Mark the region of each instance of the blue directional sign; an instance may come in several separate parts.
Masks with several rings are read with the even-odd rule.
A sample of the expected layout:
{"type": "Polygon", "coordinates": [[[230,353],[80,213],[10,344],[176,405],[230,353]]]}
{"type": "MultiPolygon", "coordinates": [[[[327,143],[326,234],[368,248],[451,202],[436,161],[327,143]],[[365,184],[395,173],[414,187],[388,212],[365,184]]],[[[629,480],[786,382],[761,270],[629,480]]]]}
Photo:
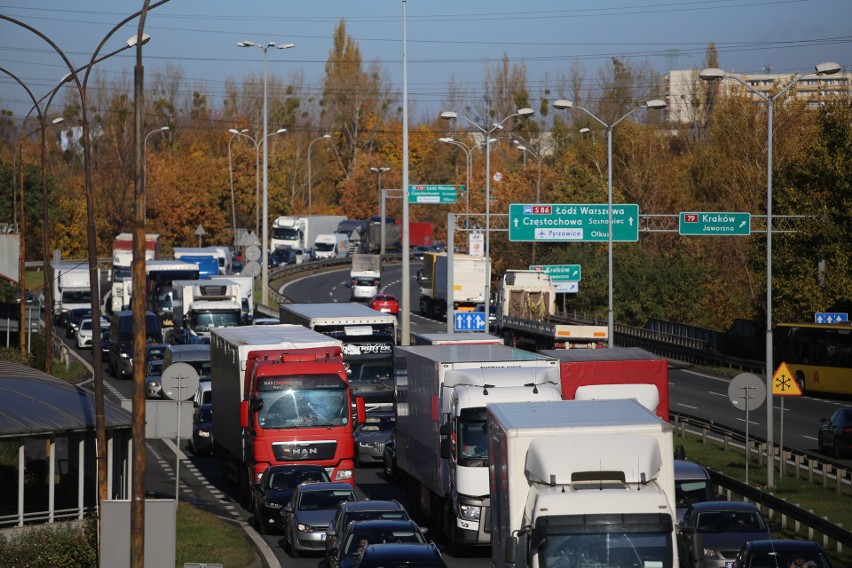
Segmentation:
{"type": "Polygon", "coordinates": [[[486,331],[486,320],[483,312],[473,312],[455,311],[453,316],[454,322],[454,331],[486,331]]]}
{"type": "Polygon", "coordinates": [[[829,323],[848,322],[848,313],[817,312],[819,313],[815,313],[815,323],[829,323]]]}

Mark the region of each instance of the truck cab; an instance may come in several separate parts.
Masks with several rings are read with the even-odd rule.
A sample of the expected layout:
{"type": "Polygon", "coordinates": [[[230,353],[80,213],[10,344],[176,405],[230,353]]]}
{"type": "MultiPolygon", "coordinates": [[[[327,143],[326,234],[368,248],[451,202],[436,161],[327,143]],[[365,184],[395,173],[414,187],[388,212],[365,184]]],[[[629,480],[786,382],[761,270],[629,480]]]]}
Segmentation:
{"type": "Polygon", "coordinates": [[[344,258],[349,255],[349,241],[346,235],[339,233],[332,233],[330,234],[323,234],[317,235],[315,242],[313,244],[313,253],[315,259],[321,259],[344,258]]]}

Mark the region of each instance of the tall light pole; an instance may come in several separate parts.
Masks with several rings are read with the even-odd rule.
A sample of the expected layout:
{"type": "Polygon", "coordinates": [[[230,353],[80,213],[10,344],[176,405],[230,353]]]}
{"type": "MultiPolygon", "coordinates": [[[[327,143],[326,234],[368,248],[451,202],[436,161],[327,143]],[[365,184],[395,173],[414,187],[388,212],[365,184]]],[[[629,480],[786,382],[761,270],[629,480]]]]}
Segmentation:
{"type": "Polygon", "coordinates": [[[553,106],[558,109],[570,109],[575,108],[582,111],[604,127],[607,133],[608,169],[608,228],[607,232],[608,254],[608,344],[610,348],[614,347],[614,338],[613,279],[613,182],[612,147],[612,131],[614,127],[640,109],[645,108],[661,110],[665,108],[666,104],[663,100],[655,99],[647,101],[644,105],[636,107],[612,123],[608,124],[583,107],[574,105],[571,101],[561,99],[554,102],[553,106]]]}
{"type": "Polygon", "coordinates": [[[232,223],[235,239],[236,237],[236,230],[235,207],[235,199],[233,179],[231,144],[235,138],[239,135],[239,131],[235,131],[235,129],[228,129],[233,134],[229,140],[228,145],[229,174],[232,209],[232,223]]]}
{"type": "MultiPolygon", "coordinates": [[[[256,205],[255,209],[256,213],[256,235],[260,233],[260,213],[261,209],[260,196],[260,145],[263,139],[257,139],[245,133],[250,130],[246,128],[238,130],[232,127],[228,132],[245,138],[252,142],[255,147],[256,153],[256,205]]],[[[274,132],[269,134],[265,137],[268,138],[280,134],[286,133],[287,129],[281,128],[274,132]]]]}
{"type": "Polygon", "coordinates": [[[308,146],[308,154],[307,158],[308,164],[308,215],[312,215],[312,190],[311,157],[311,151],[312,145],[319,140],[328,139],[332,138],[330,134],[325,134],[312,140],[311,140],[308,146]]]}
{"type": "Polygon", "coordinates": [[[466,214],[470,215],[470,200],[471,184],[472,156],[472,149],[465,144],[450,137],[441,137],[439,141],[457,146],[464,150],[466,157],[466,196],[465,194],[466,201],[465,210],[466,214]]]}
{"type": "Polygon", "coordinates": [[[772,203],[773,125],[774,103],[803,78],[814,74],[818,76],[835,74],[842,68],[838,63],[827,62],[816,65],[814,73],[799,74],[785,87],[775,95],[769,96],[757,90],[736,75],[731,75],[718,68],[703,69],[698,76],[703,80],[710,81],[733,80],[741,84],[767,104],[767,173],[766,260],[766,363],[765,375],[767,395],[767,487],[774,487],[774,432],[773,417],[774,409],[772,379],[774,373],[773,358],[772,299],[772,203]]]}
{"type": "Polygon", "coordinates": [[[292,43],[280,44],[273,42],[262,45],[247,41],[237,42],[238,47],[255,47],[261,49],[264,54],[263,106],[263,191],[261,257],[262,303],[267,306],[269,293],[268,272],[268,248],[269,244],[268,235],[268,144],[267,138],[268,118],[267,82],[268,52],[269,48],[278,49],[288,49],[296,46],[292,43]]]}
{"type": "MultiPolygon", "coordinates": [[[[143,168],[145,171],[145,176],[147,171],[147,142],[150,136],[156,133],[161,132],[165,132],[170,130],[170,126],[163,126],[147,133],[144,138],[143,145],[143,168]]],[[[146,210],[147,208],[147,200],[146,198],[146,210]]],[[[147,198],[147,193],[146,191],[145,196],[147,198]]]]}
{"type": "MultiPolygon", "coordinates": [[[[440,117],[445,120],[462,119],[476,128],[485,135],[486,153],[486,220],[485,243],[486,273],[484,303],[486,318],[490,311],[490,282],[491,278],[490,267],[490,185],[491,178],[490,169],[490,160],[491,136],[494,131],[501,129],[503,124],[510,119],[516,117],[528,117],[535,113],[532,108],[524,107],[509,115],[498,122],[492,123],[490,128],[483,127],[464,116],[458,116],[456,112],[450,111],[441,112],[440,117]]],[[[448,305],[447,317],[452,317],[450,305],[448,305]]]]}
{"type": "MultiPolygon", "coordinates": [[[[532,150],[519,140],[512,140],[517,149],[523,152],[524,162],[524,166],[526,166],[526,154],[528,153],[536,159],[537,167],[536,204],[541,203],[541,157],[539,153],[532,150]]],[[[537,243],[533,240],[531,250],[531,263],[536,264],[536,248],[537,243]]]]}

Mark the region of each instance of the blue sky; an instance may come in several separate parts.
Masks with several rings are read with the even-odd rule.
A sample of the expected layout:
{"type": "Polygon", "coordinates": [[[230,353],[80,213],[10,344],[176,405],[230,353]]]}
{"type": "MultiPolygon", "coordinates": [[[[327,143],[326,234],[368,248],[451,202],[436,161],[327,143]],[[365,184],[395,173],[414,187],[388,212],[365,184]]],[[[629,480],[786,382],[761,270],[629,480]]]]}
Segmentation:
{"type": "MultiPolygon", "coordinates": [[[[473,99],[481,94],[484,69],[497,65],[505,54],[513,63],[525,63],[532,92],[546,84],[555,87],[559,76],[567,76],[574,60],[584,63],[587,81],[596,78],[598,68],[614,57],[627,57],[639,64],[646,62],[664,74],[671,68],[701,68],[708,43],[715,42],[723,69],[739,72],[806,72],[822,61],[835,61],[852,71],[852,0],[570,0],[484,1],[407,0],[408,82],[413,121],[438,112],[452,81],[473,99]]],[[[248,73],[262,74],[262,52],[235,47],[237,41],[296,43],[295,49],[270,52],[269,73],[284,78],[292,71],[301,71],[310,85],[319,87],[335,24],[345,18],[348,32],[358,43],[366,61],[379,60],[397,89],[402,91],[402,0],[345,1],[341,0],[243,0],[173,0],[150,12],[145,31],[153,37],[144,49],[146,74],[171,62],[181,66],[188,84],[204,84],[217,107],[226,77],[239,81],[248,73]]],[[[77,67],[86,64],[99,43],[114,25],[142,6],[142,1],[107,0],[45,0],[0,2],[0,14],[25,22],[54,40],[77,67]]],[[[0,21],[0,65],[19,76],[39,96],[50,90],[67,71],[58,56],[37,36],[8,22],[0,21]]],[[[0,107],[24,114],[31,107],[23,90],[4,74],[0,74],[0,107]]],[[[132,76],[136,50],[130,50],[98,66],[108,79],[132,76]]],[[[137,31],[135,23],[117,32],[102,52],[111,52],[137,31]]]]}

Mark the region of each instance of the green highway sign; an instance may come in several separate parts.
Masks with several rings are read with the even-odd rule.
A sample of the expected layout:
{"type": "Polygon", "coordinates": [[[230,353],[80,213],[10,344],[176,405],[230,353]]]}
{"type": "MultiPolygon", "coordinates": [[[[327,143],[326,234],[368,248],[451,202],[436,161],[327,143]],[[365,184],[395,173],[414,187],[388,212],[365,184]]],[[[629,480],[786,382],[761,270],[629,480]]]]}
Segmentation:
{"type": "MultiPolygon", "coordinates": [[[[409,185],[408,198],[409,204],[452,204],[457,202],[457,186],[453,185],[409,185]]],[[[464,186],[459,186],[461,191],[464,191],[464,186]]]]}
{"type": "Polygon", "coordinates": [[[679,216],[679,234],[689,236],[745,236],[750,234],[751,214],[742,212],[681,212],[679,216]]]}
{"type": "MultiPolygon", "coordinates": [[[[560,242],[593,242],[608,241],[609,208],[607,204],[510,204],[509,213],[509,241],[560,242]]],[[[612,240],[618,242],[637,242],[638,238],[639,207],[635,204],[613,204],[612,209],[613,227],[612,240]]]]}
{"type": "Polygon", "coordinates": [[[560,282],[577,281],[581,281],[581,267],[578,263],[573,265],[530,265],[528,270],[548,272],[553,283],[560,282]]]}

